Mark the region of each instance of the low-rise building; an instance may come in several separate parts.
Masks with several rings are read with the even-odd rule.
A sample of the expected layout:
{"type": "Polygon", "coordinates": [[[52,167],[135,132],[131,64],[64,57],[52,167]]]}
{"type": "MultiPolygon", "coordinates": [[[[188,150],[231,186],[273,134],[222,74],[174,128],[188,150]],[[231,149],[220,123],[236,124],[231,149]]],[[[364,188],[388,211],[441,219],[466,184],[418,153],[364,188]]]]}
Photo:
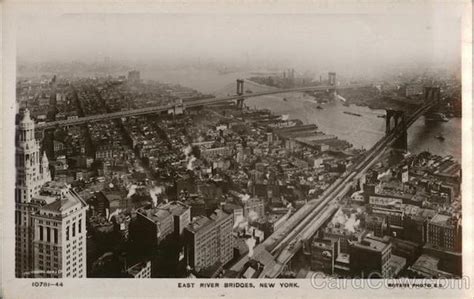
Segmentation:
{"type": "Polygon", "coordinates": [[[367,215],[365,219],[365,223],[366,229],[373,232],[375,236],[379,237],[383,237],[386,229],[386,221],[385,217],[378,215],[367,215]]]}
{"type": "Polygon", "coordinates": [[[427,237],[427,242],[434,247],[450,251],[460,252],[462,249],[462,231],[461,220],[447,215],[437,214],[428,222],[427,237]]]}
{"type": "Polygon", "coordinates": [[[436,279],[443,278],[447,278],[449,279],[456,278],[456,276],[448,272],[443,271],[438,268],[438,266],[440,259],[429,255],[423,254],[416,261],[413,265],[408,268],[408,271],[414,276],[418,278],[432,278],[436,279]]]}
{"type": "Polygon", "coordinates": [[[311,270],[316,271],[320,271],[329,274],[334,274],[335,261],[338,255],[339,249],[339,240],[329,239],[314,239],[311,243],[311,270]]]}
{"type": "Polygon", "coordinates": [[[353,275],[363,278],[387,278],[390,274],[389,262],[392,252],[391,254],[392,245],[387,241],[380,238],[373,237],[369,238],[365,238],[359,242],[352,242],[350,246],[350,269],[353,275]]]}

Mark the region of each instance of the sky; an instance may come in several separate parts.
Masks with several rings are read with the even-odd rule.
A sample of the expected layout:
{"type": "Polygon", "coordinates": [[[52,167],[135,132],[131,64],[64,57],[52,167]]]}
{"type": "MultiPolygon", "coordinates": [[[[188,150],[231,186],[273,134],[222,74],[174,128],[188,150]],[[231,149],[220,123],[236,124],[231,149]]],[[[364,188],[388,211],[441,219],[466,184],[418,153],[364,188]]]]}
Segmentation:
{"type": "Polygon", "coordinates": [[[242,13],[238,14],[214,13],[178,14],[171,13],[129,14],[90,14],[28,15],[19,20],[17,34],[17,53],[19,62],[48,62],[55,61],[68,62],[73,61],[98,62],[107,57],[113,61],[125,61],[135,63],[177,64],[195,61],[214,61],[219,63],[265,65],[272,64],[311,68],[315,67],[357,69],[376,69],[397,65],[436,64],[455,64],[460,62],[461,20],[459,7],[449,6],[441,7],[424,7],[417,9],[365,13],[361,11],[354,13],[320,13],[314,12],[294,14],[280,13],[242,13]]]}

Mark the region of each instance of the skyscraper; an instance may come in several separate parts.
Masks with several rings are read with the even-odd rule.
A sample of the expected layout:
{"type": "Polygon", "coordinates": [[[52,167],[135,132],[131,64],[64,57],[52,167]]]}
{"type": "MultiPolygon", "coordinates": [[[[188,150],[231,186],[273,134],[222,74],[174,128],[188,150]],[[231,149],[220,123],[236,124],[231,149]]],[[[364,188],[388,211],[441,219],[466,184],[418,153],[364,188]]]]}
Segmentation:
{"type": "Polygon", "coordinates": [[[85,277],[86,269],[86,238],[85,213],[87,205],[70,187],[63,183],[52,182],[46,154],[41,155],[39,142],[35,138],[35,126],[27,108],[21,115],[17,131],[16,154],[16,167],[17,171],[15,197],[15,222],[16,226],[15,271],[17,277],[85,277]]]}
{"type": "Polygon", "coordinates": [[[37,207],[31,204],[32,198],[38,194],[43,184],[51,180],[51,176],[48,167],[49,163],[45,153],[41,155],[39,142],[35,138],[35,129],[34,121],[31,119],[29,110],[25,109],[21,115],[17,130],[16,141],[16,154],[15,159],[17,173],[16,175],[15,198],[15,221],[16,225],[15,230],[16,234],[15,261],[16,277],[27,277],[32,276],[33,258],[33,251],[32,247],[33,234],[31,214],[37,211],[37,207]]]}
{"type": "Polygon", "coordinates": [[[231,260],[233,256],[234,236],[232,235],[233,223],[233,218],[232,214],[228,214],[220,210],[216,210],[209,217],[201,216],[198,217],[184,230],[188,264],[198,272],[208,272],[209,269],[217,270],[231,260]]]}
{"type": "Polygon", "coordinates": [[[33,257],[34,277],[73,278],[86,278],[86,213],[87,205],[84,200],[67,185],[64,183],[52,181],[44,184],[40,192],[32,199],[31,204],[37,206],[36,212],[31,215],[34,232],[33,243],[33,257]]]}

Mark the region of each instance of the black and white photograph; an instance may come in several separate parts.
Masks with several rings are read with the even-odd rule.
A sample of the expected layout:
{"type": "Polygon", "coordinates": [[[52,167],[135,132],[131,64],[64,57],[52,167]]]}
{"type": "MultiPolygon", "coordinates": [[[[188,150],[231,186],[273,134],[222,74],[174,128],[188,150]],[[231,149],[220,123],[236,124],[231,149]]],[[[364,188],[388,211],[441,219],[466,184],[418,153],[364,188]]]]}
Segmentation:
{"type": "MultiPolygon", "coordinates": [[[[4,186],[13,197],[4,197],[3,266],[12,270],[11,279],[24,284],[30,295],[39,290],[53,294],[66,284],[109,281],[118,284],[167,279],[169,295],[154,293],[162,299],[200,291],[236,292],[241,289],[278,292],[293,299],[292,288],[316,293],[342,281],[381,282],[384,288],[416,288],[414,282],[437,291],[443,288],[470,288],[472,265],[465,260],[472,255],[472,220],[464,205],[472,212],[471,191],[471,141],[463,139],[472,98],[465,99],[464,51],[466,10],[471,10],[470,1],[330,2],[317,0],[285,9],[280,5],[267,10],[236,2],[221,10],[195,4],[195,9],[148,9],[144,2],[140,10],[94,9],[48,9],[48,5],[15,13],[14,26],[4,27],[15,36],[13,61],[4,62],[13,73],[12,98],[2,100],[10,117],[2,122],[12,134],[4,134],[4,165],[2,174],[9,177],[4,186]]],[[[24,298],[11,289],[5,298],[24,298]]]]}

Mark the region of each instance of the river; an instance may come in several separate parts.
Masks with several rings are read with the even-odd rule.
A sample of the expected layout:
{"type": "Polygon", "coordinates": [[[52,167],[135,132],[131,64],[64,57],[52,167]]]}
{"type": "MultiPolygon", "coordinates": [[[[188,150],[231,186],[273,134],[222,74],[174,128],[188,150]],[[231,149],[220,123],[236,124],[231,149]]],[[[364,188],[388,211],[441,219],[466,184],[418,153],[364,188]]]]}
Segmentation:
{"type": "MultiPolygon", "coordinates": [[[[312,97],[301,94],[293,93],[287,94],[257,97],[246,100],[246,104],[252,108],[266,108],[278,114],[288,114],[290,119],[299,119],[306,124],[315,124],[325,133],[334,135],[351,143],[354,147],[369,149],[385,134],[385,119],[378,117],[385,114],[385,110],[373,110],[367,107],[353,105],[345,106],[339,101],[319,105],[322,109],[317,108],[318,104],[313,101],[312,97]],[[355,113],[361,116],[343,113],[345,112],[355,113]]],[[[408,150],[413,153],[418,153],[426,150],[438,155],[452,155],[456,160],[461,161],[461,118],[453,118],[446,122],[442,122],[426,125],[423,116],[408,129],[408,150]],[[442,141],[435,138],[438,134],[444,136],[446,140],[442,141]]]]}
{"type": "MultiPolygon", "coordinates": [[[[364,107],[352,105],[348,107],[342,105],[341,100],[321,105],[323,109],[318,109],[317,104],[313,102],[311,97],[300,93],[287,94],[273,95],[247,99],[245,103],[252,108],[266,108],[277,114],[288,114],[291,119],[299,119],[307,124],[315,123],[325,133],[334,135],[351,143],[356,148],[369,148],[384,135],[385,125],[385,120],[377,116],[385,114],[384,110],[374,110],[364,107]],[[360,117],[343,113],[345,111],[360,114],[360,117]]],[[[439,155],[451,155],[461,162],[461,118],[453,118],[446,122],[426,125],[422,116],[409,128],[408,135],[409,152],[418,153],[426,150],[439,155]],[[446,139],[442,141],[435,138],[438,135],[443,135],[446,139]]],[[[204,93],[212,93],[220,95],[235,93],[235,79],[240,78],[246,78],[250,76],[250,72],[220,74],[214,71],[205,71],[194,69],[163,71],[142,71],[142,78],[156,80],[166,83],[180,84],[200,91],[204,93]]]]}

